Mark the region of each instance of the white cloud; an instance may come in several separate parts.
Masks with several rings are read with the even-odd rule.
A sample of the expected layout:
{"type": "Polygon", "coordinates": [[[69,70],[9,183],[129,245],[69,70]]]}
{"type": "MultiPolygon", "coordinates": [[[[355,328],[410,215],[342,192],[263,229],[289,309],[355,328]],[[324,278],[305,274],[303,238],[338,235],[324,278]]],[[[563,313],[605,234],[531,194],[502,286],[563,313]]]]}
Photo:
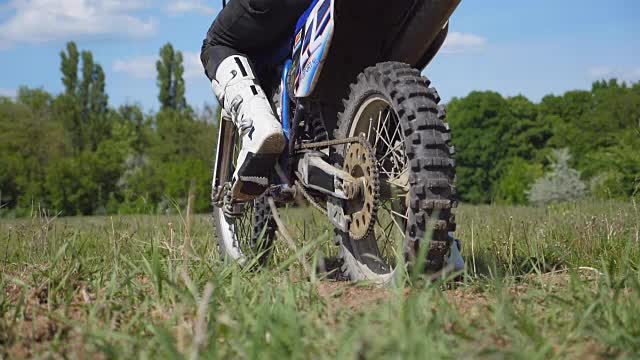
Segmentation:
{"type": "Polygon", "coordinates": [[[165,9],[167,13],[173,15],[177,15],[187,13],[198,13],[206,15],[211,15],[215,13],[215,9],[213,7],[207,6],[205,2],[201,0],[171,0],[165,9]]]}
{"type": "Polygon", "coordinates": [[[448,34],[448,36],[443,46],[443,53],[455,54],[471,51],[475,51],[483,49],[487,43],[487,39],[481,36],[469,33],[453,32],[448,34]]]}
{"type": "MultiPolygon", "coordinates": [[[[114,60],[113,69],[115,72],[124,73],[133,77],[141,79],[152,79],[156,77],[156,62],[159,57],[152,55],[146,55],[114,60]]],[[[184,60],[183,64],[185,69],[184,74],[184,79],[191,79],[199,77],[204,77],[204,71],[200,59],[199,53],[195,52],[183,52],[183,56],[184,60]]]]}
{"type": "Polygon", "coordinates": [[[200,59],[200,54],[196,52],[184,52],[184,61],[185,73],[184,77],[187,79],[191,79],[201,77],[205,77],[204,73],[204,69],[202,63],[200,59]]]}
{"type": "Polygon", "coordinates": [[[113,37],[140,38],[148,36],[155,33],[157,25],[153,18],[143,19],[133,13],[149,6],[150,0],[11,0],[9,5],[11,15],[4,23],[0,24],[0,43],[7,47],[18,42],[39,43],[55,40],[70,40],[76,38],[81,38],[102,36],[113,37]]]}
{"type": "Polygon", "coordinates": [[[124,73],[133,77],[143,79],[151,79],[155,77],[156,73],[155,65],[158,58],[157,56],[139,56],[122,59],[116,59],[113,64],[113,69],[115,72],[124,73]]]}
{"type": "Polygon", "coordinates": [[[12,89],[0,88],[0,97],[10,97],[15,98],[17,91],[14,89],[12,89]]]}
{"type": "Polygon", "coordinates": [[[590,79],[597,80],[616,78],[618,80],[630,82],[640,81],[640,67],[631,68],[627,67],[605,66],[598,66],[590,68],[587,72],[590,79]]]}

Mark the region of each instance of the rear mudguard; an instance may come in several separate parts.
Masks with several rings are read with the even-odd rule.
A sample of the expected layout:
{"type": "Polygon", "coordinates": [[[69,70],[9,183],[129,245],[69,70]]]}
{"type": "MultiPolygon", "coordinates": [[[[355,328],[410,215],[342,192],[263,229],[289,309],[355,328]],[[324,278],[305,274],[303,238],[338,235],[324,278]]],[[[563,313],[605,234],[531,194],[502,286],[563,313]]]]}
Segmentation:
{"type": "Polygon", "coordinates": [[[427,65],[435,55],[441,46],[445,39],[448,31],[448,22],[450,17],[462,0],[414,0],[411,16],[407,18],[401,31],[393,39],[389,44],[386,51],[389,60],[403,62],[421,68],[427,65]]]}
{"type": "Polygon", "coordinates": [[[436,55],[439,51],[443,45],[448,35],[449,27],[448,22],[446,25],[435,38],[432,43],[430,47],[427,51],[422,57],[422,58],[413,66],[418,69],[422,69],[426,68],[436,55]]]}

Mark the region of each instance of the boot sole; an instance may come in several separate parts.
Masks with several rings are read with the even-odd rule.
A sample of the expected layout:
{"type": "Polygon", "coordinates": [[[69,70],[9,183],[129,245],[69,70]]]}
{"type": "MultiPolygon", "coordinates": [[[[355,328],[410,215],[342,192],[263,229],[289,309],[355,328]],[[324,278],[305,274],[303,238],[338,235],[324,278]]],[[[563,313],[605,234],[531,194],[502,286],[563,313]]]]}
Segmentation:
{"type": "Polygon", "coordinates": [[[233,189],[233,198],[241,201],[246,200],[250,200],[261,195],[268,189],[274,168],[285,146],[284,134],[274,134],[264,140],[257,154],[255,153],[248,153],[246,158],[243,164],[237,173],[233,189]]]}

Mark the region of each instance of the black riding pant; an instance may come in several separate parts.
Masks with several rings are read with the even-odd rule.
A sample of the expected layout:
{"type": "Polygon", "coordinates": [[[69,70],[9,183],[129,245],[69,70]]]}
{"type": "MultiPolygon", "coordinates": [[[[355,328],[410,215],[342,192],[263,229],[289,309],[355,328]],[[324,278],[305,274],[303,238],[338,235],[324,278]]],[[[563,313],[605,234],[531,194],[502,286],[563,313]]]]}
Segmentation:
{"type": "Polygon", "coordinates": [[[229,4],[221,11],[211,26],[203,43],[201,54],[201,59],[208,79],[213,79],[220,64],[225,58],[234,55],[243,55],[251,59],[258,55],[263,54],[281,45],[282,41],[288,37],[292,36],[297,21],[303,12],[309,7],[313,0],[231,0],[229,4]]]}

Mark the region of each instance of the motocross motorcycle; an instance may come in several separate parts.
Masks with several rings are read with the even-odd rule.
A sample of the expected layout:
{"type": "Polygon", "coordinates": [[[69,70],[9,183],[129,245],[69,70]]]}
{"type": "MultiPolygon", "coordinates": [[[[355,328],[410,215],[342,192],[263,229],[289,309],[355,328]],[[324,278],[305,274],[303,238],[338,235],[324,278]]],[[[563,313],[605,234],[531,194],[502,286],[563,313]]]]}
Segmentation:
{"type": "Polygon", "coordinates": [[[269,178],[254,179],[257,183],[269,184],[269,189],[257,200],[239,201],[231,197],[229,188],[240,146],[240,136],[231,122],[223,115],[220,125],[212,191],[214,225],[222,256],[229,260],[243,262],[260,254],[262,261],[267,259],[276,229],[270,204],[281,206],[303,197],[329,219],[334,227],[344,274],[354,281],[391,282],[396,269],[397,249],[403,249],[407,263],[415,262],[420,253],[427,256],[421,261],[428,272],[440,272],[447,264],[453,241],[450,235],[456,228],[452,210],[456,205],[454,184],[455,172],[454,150],[444,108],[436,90],[421,73],[439,51],[447,36],[450,16],[461,0],[316,0],[301,17],[290,41],[281,48],[267,54],[255,64],[264,89],[269,95],[283,126],[288,146],[269,178]]]}

